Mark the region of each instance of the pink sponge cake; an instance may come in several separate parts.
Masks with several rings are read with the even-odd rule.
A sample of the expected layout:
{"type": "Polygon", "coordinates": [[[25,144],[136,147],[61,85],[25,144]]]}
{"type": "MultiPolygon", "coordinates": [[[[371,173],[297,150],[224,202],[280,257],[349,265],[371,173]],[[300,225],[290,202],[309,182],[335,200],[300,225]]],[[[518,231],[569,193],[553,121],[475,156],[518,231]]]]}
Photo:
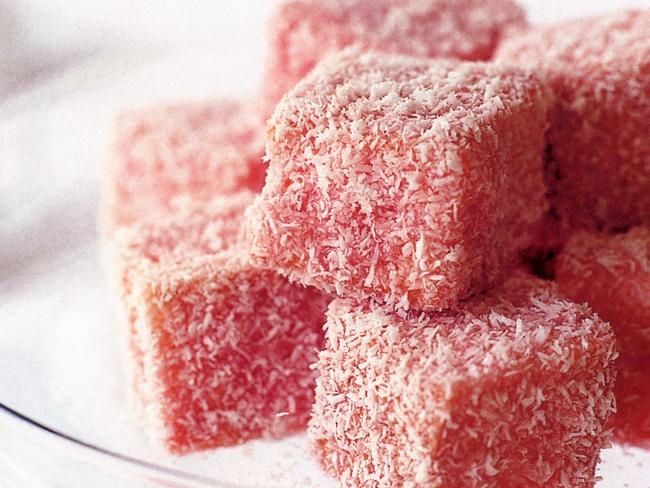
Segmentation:
{"type": "Polygon", "coordinates": [[[166,214],[172,209],[174,199],[187,195],[197,201],[248,189],[259,192],[264,182],[265,170],[261,162],[263,154],[263,131],[258,118],[239,102],[224,99],[206,103],[180,104],[124,113],[117,119],[115,140],[110,158],[104,194],[102,222],[103,230],[109,232],[117,226],[125,225],[166,214]]]}
{"type": "Polygon", "coordinates": [[[440,310],[500,280],[517,259],[519,251],[530,244],[546,206],[542,158],[548,94],[535,77],[519,70],[482,63],[420,60],[401,56],[349,51],[332,57],[303,80],[279,105],[267,128],[268,173],[265,188],[248,213],[252,251],[256,264],[280,270],[291,279],[351,298],[371,297],[404,308],[440,310]]]}
{"type": "Polygon", "coordinates": [[[610,326],[586,307],[559,298],[553,284],[520,273],[486,295],[474,297],[454,310],[433,314],[414,312],[398,313],[368,301],[337,299],[330,305],[326,329],[326,346],[319,359],[316,401],[309,431],[315,452],[325,469],[339,480],[343,486],[376,488],[393,486],[475,488],[593,488],[600,449],[609,443],[605,425],[614,408],[614,336],[610,326]]]}
{"type": "Polygon", "coordinates": [[[587,302],[606,320],[610,321],[617,335],[618,348],[620,352],[619,372],[616,384],[618,411],[613,420],[615,437],[620,442],[650,447],[650,229],[638,226],[625,234],[611,235],[580,232],[572,236],[559,256],[556,265],[556,278],[561,291],[574,300],[587,302]]]}
{"type": "Polygon", "coordinates": [[[351,45],[357,45],[367,49],[429,58],[444,57],[468,60],[489,60],[506,29],[526,25],[524,12],[512,0],[285,0],[280,5],[269,23],[270,36],[265,89],[269,114],[282,96],[310,71],[325,55],[351,45]]]}
{"type": "Polygon", "coordinates": [[[589,19],[573,20],[547,27],[541,27],[505,42],[497,54],[498,59],[536,69],[547,79],[557,96],[557,105],[552,113],[551,127],[548,134],[549,150],[549,176],[553,206],[566,228],[619,229],[650,221],[650,98],[650,11],[627,11],[589,19]]]}
{"type": "Polygon", "coordinates": [[[314,373],[310,368],[322,343],[322,327],[329,298],[315,289],[291,284],[277,273],[257,269],[251,266],[241,239],[241,224],[244,210],[254,197],[250,192],[178,209],[175,213],[154,223],[142,223],[118,230],[114,236],[124,309],[128,314],[137,395],[142,404],[150,432],[172,452],[181,453],[238,443],[256,437],[279,437],[305,428],[313,399],[314,373]]]}

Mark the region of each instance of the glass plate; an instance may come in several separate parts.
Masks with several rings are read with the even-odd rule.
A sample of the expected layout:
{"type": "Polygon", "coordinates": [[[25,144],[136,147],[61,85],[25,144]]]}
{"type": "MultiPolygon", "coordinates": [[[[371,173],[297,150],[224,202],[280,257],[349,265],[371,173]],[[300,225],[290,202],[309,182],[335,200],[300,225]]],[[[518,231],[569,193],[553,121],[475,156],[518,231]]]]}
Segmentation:
{"type": "MultiPolygon", "coordinates": [[[[252,34],[248,40],[221,44],[218,49],[203,48],[145,65],[118,58],[98,59],[0,104],[0,379],[0,486],[32,487],[248,487],[335,487],[335,483],[324,475],[309,456],[304,434],[281,441],[256,441],[240,446],[180,457],[171,456],[148,443],[144,432],[130,416],[124,389],[125,380],[112,305],[99,263],[95,220],[100,176],[109,124],[116,110],[155,103],[232,95],[243,97],[254,93],[261,63],[260,37],[252,34]]],[[[604,452],[599,488],[650,487],[650,452],[615,447],[604,452]]]]}

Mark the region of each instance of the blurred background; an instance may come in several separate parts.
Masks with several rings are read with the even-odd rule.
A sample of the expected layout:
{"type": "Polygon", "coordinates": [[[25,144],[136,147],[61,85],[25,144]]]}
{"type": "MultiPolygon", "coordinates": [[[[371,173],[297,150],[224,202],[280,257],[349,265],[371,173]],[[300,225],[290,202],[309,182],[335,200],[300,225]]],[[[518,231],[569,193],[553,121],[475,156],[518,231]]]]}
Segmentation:
{"type": "Polygon", "coordinates": [[[269,0],[247,0],[228,3],[219,1],[193,0],[186,2],[165,0],[153,2],[141,0],[114,2],[87,2],[76,0],[66,2],[33,0],[0,0],[0,94],[6,97],[35,83],[91,60],[115,58],[142,60],[153,59],[187,49],[212,45],[235,37],[241,40],[258,37],[264,17],[263,13],[270,5],[269,0]]]}

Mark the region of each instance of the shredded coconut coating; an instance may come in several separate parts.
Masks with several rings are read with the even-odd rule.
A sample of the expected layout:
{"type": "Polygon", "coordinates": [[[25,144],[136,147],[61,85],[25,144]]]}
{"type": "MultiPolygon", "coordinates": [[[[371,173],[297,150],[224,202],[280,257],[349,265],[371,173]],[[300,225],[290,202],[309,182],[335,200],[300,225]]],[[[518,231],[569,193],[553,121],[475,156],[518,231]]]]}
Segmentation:
{"type": "Polygon", "coordinates": [[[319,354],[316,400],[309,430],[313,447],[324,468],[347,487],[382,488],[394,487],[571,488],[593,487],[600,449],[608,444],[607,419],[614,410],[615,342],[611,328],[588,308],[559,298],[553,284],[520,273],[484,296],[475,297],[453,310],[438,313],[396,312],[367,300],[337,299],[330,305],[326,327],[326,348],[319,354]]]}
{"type": "Polygon", "coordinates": [[[524,35],[515,37],[505,42],[497,53],[496,58],[538,70],[547,80],[557,95],[557,104],[552,114],[548,140],[550,151],[548,171],[553,206],[568,228],[601,229],[620,229],[650,221],[650,111],[650,11],[627,11],[598,17],[564,22],[553,26],[536,28],[524,35]]]}
{"type": "Polygon", "coordinates": [[[344,297],[369,297],[405,308],[437,310],[452,306],[456,301],[499,281],[517,259],[518,252],[531,243],[546,207],[542,157],[549,95],[532,74],[491,64],[420,60],[399,56],[349,51],[334,56],[313,72],[280,103],[267,129],[267,156],[269,163],[266,186],[247,214],[253,258],[258,265],[277,269],[288,277],[344,297]]]}
{"type": "Polygon", "coordinates": [[[373,50],[428,58],[441,57],[475,61],[489,60],[505,32],[512,28],[527,26],[524,11],[511,0],[288,0],[281,3],[270,20],[266,74],[264,84],[268,116],[281,97],[314,68],[326,55],[352,45],[373,50]]]}
{"type": "Polygon", "coordinates": [[[216,196],[232,194],[245,189],[259,191],[264,184],[265,170],[262,160],[264,150],[263,131],[259,117],[238,101],[223,99],[204,103],[180,104],[122,113],[116,120],[114,142],[108,165],[101,212],[102,230],[109,234],[114,228],[147,219],[152,220],[172,211],[174,199],[189,196],[193,199],[206,201],[216,196]]]}
{"type": "Polygon", "coordinates": [[[620,352],[619,371],[615,389],[618,409],[613,421],[615,439],[620,442],[650,448],[650,229],[643,227],[637,227],[624,234],[613,235],[579,232],[573,235],[558,258],[556,266],[556,278],[560,290],[572,299],[590,304],[597,313],[610,322],[616,333],[618,348],[620,352]]]}
{"type": "Polygon", "coordinates": [[[273,271],[260,270],[251,266],[242,238],[243,211],[253,198],[252,192],[219,198],[207,203],[185,203],[173,214],[154,223],[141,223],[117,230],[114,235],[123,304],[129,323],[136,392],[151,435],[175,454],[240,443],[256,437],[281,437],[305,428],[313,401],[315,373],[309,368],[323,344],[322,326],[329,298],[317,290],[293,284],[273,271]]]}
{"type": "Polygon", "coordinates": [[[135,402],[132,406],[145,422],[151,417],[145,410],[147,405],[157,400],[149,394],[143,370],[143,353],[134,326],[137,315],[137,301],[133,297],[133,281],[142,278],[142,272],[147,273],[161,261],[181,261],[224,252],[241,242],[241,217],[255,195],[245,190],[238,194],[214,200],[200,205],[188,198],[175,200],[173,217],[167,216],[162,220],[144,221],[130,226],[116,228],[110,237],[103,240],[104,264],[113,290],[118,299],[118,311],[125,330],[121,331],[126,337],[127,353],[124,359],[129,366],[131,388],[135,402]]]}

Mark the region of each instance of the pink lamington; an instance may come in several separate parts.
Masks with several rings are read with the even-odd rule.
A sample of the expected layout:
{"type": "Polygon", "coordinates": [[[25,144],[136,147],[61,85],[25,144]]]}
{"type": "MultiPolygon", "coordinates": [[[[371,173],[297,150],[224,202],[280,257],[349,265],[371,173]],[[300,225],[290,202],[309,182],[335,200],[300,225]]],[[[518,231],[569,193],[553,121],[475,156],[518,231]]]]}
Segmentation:
{"type": "Polygon", "coordinates": [[[639,445],[650,448],[650,229],[643,227],[637,227],[624,234],[613,235],[578,232],[567,243],[556,264],[556,277],[560,290],[573,300],[586,301],[605,319],[609,321],[615,330],[620,353],[619,372],[616,384],[618,411],[613,420],[615,439],[622,443],[639,445]]]}
{"type": "Polygon", "coordinates": [[[269,47],[264,87],[269,115],[280,98],[311,70],[327,54],[351,45],[358,45],[362,48],[428,58],[439,57],[456,58],[464,60],[489,60],[504,33],[511,28],[526,26],[525,13],[512,0],[285,0],[276,9],[269,23],[269,47]]]}
{"type": "Polygon", "coordinates": [[[588,19],[572,20],[546,27],[539,27],[505,42],[496,55],[501,60],[536,69],[547,79],[557,96],[557,104],[552,113],[548,136],[549,148],[548,174],[551,185],[552,203],[566,229],[620,229],[650,221],[650,94],[650,11],[626,11],[588,19]]]}
{"type": "Polygon", "coordinates": [[[593,488],[600,449],[608,444],[608,432],[604,427],[614,409],[615,341],[611,328],[587,307],[560,299],[553,284],[520,273],[484,296],[477,296],[453,310],[430,314],[414,312],[398,313],[369,301],[337,299],[329,306],[325,350],[319,356],[316,400],[309,430],[312,445],[323,467],[346,487],[475,488],[593,488]]]}
{"type": "Polygon", "coordinates": [[[246,189],[258,192],[264,184],[265,170],[262,159],[264,149],[263,130],[258,116],[238,101],[223,99],[209,102],[180,104],[122,113],[115,124],[116,133],[109,162],[103,197],[102,228],[107,234],[117,227],[167,214],[173,206],[174,199],[189,195],[195,200],[208,200],[215,196],[231,194],[246,189]]]}
{"type": "Polygon", "coordinates": [[[289,283],[287,279],[271,271],[260,270],[251,266],[242,240],[241,231],[244,210],[254,197],[250,192],[201,203],[188,203],[166,218],[117,230],[114,235],[115,265],[120,271],[121,294],[130,328],[136,393],[152,435],[173,453],[183,453],[242,442],[257,437],[280,437],[305,428],[313,401],[314,373],[310,368],[323,341],[322,327],[329,298],[315,289],[289,283]]]}
{"type": "Polygon", "coordinates": [[[281,101],[267,128],[267,157],[270,163],[265,188],[248,213],[250,239],[255,263],[279,270],[288,277],[341,296],[361,298],[367,296],[405,308],[440,310],[499,281],[518,258],[518,252],[529,244],[546,209],[542,156],[549,94],[533,75],[512,68],[482,63],[420,60],[402,56],[348,51],[336,55],[315,70],[281,101]]]}

